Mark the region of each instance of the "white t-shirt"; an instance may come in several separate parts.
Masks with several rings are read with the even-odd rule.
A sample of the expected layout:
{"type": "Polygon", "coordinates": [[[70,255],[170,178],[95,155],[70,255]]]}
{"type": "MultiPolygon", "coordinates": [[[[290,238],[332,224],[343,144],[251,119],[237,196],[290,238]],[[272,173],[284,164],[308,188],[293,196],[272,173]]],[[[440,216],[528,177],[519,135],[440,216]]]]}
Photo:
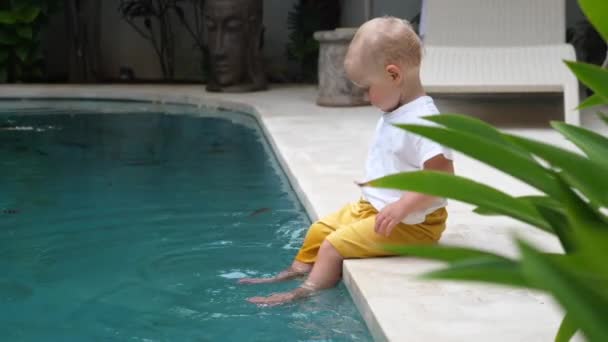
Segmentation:
{"type": "MultiPolygon", "coordinates": [[[[378,122],[375,133],[368,155],[366,165],[366,180],[372,180],[388,175],[397,173],[422,170],[425,162],[442,153],[447,159],[452,159],[451,150],[431,140],[393,126],[395,124],[437,125],[422,118],[425,116],[440,115],[431,97],[423,96],[402,106],[390,113],[385,113],[378,122]]],[[[376,210],[380,211],[387,205],[399,200],[405,192],[397,190],[365,187],[361,189],[363,197],[373,205],[376,210]]],[[[426,216],[434,211],[447,205],[447,201],[442,197],[425,210],[410,214],[402,221],[407,224],[416,224],[424,222],[426,216]]]]}

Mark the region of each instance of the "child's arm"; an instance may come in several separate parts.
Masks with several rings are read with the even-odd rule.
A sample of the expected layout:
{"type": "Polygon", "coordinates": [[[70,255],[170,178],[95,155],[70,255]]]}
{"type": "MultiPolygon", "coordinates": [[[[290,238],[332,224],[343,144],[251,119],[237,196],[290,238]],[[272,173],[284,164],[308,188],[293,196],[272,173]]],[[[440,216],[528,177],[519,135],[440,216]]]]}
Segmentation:
{"type": "MultiPolygon", "coordinates": [[[[375,229],[376,233],[386,236],[389,236],[395,226],[411,213],[428,208],[437,198],[433,196],[412,192],[407,192],[397,201],[386,206],[376,217],[375,229]]],[[[423,166],[424,170],[439,171],[454,174],[453,162],[445,157],[442,153],[426,161],[423,166]]]]}

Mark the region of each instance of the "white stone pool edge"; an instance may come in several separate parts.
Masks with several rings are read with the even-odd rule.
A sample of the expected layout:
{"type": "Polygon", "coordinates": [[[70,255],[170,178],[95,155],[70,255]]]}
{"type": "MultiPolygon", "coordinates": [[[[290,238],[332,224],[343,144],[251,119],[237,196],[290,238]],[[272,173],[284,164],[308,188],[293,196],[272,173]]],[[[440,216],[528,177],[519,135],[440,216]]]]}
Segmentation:
{"type": "MultiPolygon", "coordinates": [[[[0,86],[0,98],[69,98],[123,100],[141,100],[159,103],[175,103],[214,108],[223,108],[250,113],[256,117],[298,196],[312,220],[358,197],[358,189],[350,182],[360,178],[367,145],[377,117],[370,108],[319,108],[314,103],[314,89],[310,87],[283,87],[266,92],[242,94],[208,94],[199,86],[79,85],[49,85],[19,86],[0,86]]],[[[422,272],[434,268],[435,264],[414,259],[394,258],[346,261],[344,268],[344,281],[376,341],[430,341],[492,340],[497,341],[528,340],[552,340],[562,314],[547,296],[529,291],[478,285],[443,282],[422,282],[414,278],[422,272]]],[[[509,239],[513,233],[521,235],[548,249],[557,249],[555,240],[545,234],[505,219],[497,218],[480,218],[470,213],[470,207],[454,202],[450,208],[451,220],[457,223],[450,225],[444,239],[448,243],[467,245],[513,254],[515,249],[509,239]]],[[[509,178],[502,178],[495,172],[461,156],[457,156],[457,166],[459,173],[477,172],[481,180],[509,190],[513,193],[527,193],[528,188],[509,178]]],[[[522,132],[546,139],[557,139],[550,131],[531,131],[522,132]]]]}

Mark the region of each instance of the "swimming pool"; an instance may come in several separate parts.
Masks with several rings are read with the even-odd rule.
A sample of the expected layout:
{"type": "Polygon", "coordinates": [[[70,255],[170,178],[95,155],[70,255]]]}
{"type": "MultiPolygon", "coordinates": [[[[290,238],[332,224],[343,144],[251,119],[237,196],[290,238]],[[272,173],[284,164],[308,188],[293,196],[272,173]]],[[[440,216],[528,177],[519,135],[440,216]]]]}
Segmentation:
{"type": "Polygon", "coordinates": [[[243,341],[366,341],[371,339],[344,286],[308,300],[276,308],[258,308],[244,301],[248,297],[292,288],[293,283],[248,287],[235,284],[239,277],[273,273],[290,263],[309,221],[254,119],[246,114],[182,106],[131,102],[75,101],[40,101],[0,101],[0,304],[0,335],[5,340],[24,340],[243,341]]]}

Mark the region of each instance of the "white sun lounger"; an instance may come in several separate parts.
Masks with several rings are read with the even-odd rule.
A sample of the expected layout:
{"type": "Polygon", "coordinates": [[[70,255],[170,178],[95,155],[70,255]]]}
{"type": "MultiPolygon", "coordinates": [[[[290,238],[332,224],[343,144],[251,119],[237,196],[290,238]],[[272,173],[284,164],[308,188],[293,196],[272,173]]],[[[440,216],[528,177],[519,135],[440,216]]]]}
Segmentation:
{"type": "Polygon", "coordinates": [[[565,43],[565,0],[424,0],[421,23],[421,33],[425,46],[425,54],[422,66],[422,82],[430,93],[514,93],[537,92],[564,92],[565,121],[574,124],[580,124],[579,112],[576,108],[579,104],[579,88],[578,81],[565,65],[562,60],[577,60],[573,46],[565,43]]]}

